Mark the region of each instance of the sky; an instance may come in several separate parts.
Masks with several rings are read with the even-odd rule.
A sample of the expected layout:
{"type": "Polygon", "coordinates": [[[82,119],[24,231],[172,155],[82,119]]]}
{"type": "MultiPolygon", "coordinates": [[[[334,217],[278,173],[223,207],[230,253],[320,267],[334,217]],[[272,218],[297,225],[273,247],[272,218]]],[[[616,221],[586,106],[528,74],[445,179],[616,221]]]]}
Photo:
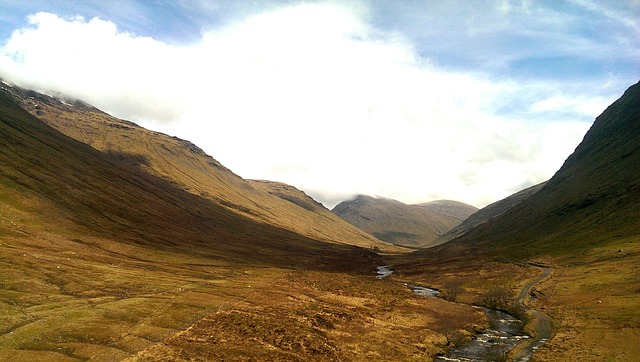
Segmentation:
{"type": "Polygon", "coordinates": [[[329,208],[358,194],[392,198],[409,204],[449,198],[481,207],[551,177],[580,142],[598,114],[640,79],[640,0],[520,0],[478,1],[466,0],[420,1],[373,0],[351,1],[179,1],[3,0],[0,4],[0,78],[20,86],[81,99],[113,115],[155,130],[192,141],[243,178],[276,180],[296,186],[329,208]]]}

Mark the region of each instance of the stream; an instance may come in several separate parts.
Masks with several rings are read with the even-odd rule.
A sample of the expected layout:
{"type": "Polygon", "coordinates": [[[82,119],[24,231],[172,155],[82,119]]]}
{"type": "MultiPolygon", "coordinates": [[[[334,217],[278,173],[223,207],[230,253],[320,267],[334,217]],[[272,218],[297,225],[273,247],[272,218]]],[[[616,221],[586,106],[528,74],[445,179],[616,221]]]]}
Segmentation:
{"type": "Polygon", "coordinates": [[[388,266],[384,265],[382,266],[378,266],[377,269],[376,274],[377,272],[376,278],[381,279],[383,279],[387,277],[393,273],[393,270],[388,266]]]}
{"type": "Polygon", "coordinates": [[[520,321],[511,315],[504,312],[486,308],[482,308],[485,312],[491,323],[491,327],[487,329],[476,332],[475,336],[472,340],[451,349],[446,356],[437,356],[433,361],[480,361],[495,360],[514,348],[524,340],[531,338],[519,330],[520,321]]]}
{"type": "MultiPolygon", "coordinates": [[[[473,339],[449,350],[446,356],[436,356],[434,361],[480,361],[495,360],[498,355],[502,355],[513,349],[524,340],[531,338],[520,330],[521,321],[509,314],[504,312],[487,308],[481,308],[486,314],[490,322],[491,327],[477,332],[473,339]]],[[[430,298],[436,298],[440,290],[414,284],[409,284],[405,283],[415,294],[430,298]]],[[[393,273],[393,269],[388,266],[377,266],[377,279],[384,279],[393,273]]],[[[521,361],[528,361],[530,356],[518,360],[521,361]]]]}

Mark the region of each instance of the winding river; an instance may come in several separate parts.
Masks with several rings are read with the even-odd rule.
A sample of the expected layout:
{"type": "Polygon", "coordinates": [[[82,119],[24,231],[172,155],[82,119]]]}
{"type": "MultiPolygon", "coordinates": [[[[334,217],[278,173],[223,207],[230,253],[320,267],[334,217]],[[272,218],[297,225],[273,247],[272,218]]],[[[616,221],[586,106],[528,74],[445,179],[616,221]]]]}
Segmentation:
{"type": "MultiPolygon", "coordinates": [[[[453,348],[444,356],[437,356],[434,361],[485,361],[505,354],[530,337],[521,331],[522,322],[510,314],[500,311],[482,307],[490,322],[491,327],[477,332],[473,339],[453,348]]],[[[528,361],[535,350],[547,340],[539,337],[528,343],[524,350],[517,357],[517,361],[528,361]]],[[[415,294],[430,298],[438,297],[439,290],[419,285],[405,283],[415,294]]],[[[377,271],[377,278],[384,279],[394,272],[389,266],[378,266],[377,271]]],[[[542,278],[533,281],[524,288],[521,296],[526,294],[531,286],[542,278]]]]}

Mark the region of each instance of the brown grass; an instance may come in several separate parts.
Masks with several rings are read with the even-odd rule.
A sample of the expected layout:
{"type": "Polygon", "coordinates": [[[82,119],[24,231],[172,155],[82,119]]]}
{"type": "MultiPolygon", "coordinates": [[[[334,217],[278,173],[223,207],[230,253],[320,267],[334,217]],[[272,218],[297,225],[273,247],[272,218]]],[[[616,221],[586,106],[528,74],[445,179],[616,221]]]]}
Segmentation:
{"type": "Polygon", "coordinates": [[[367,360],[427,360],[444,351],[446,341],[445,332],[470,336],[470,331],[480,327],[484,320],[483,314],[467,306],[414,296],[402,285],[369,277],[361,277],[339,273],[297,272],[285,272],[267,288],[258,290],[242,301],[211,314],[188,329],[164,342],[139,353],[132,361],[171,360],[216,360],[220,359],[285,361],[298,360],[356,361],[367,360]]]}
{"type": "Polygon", "coordinates": [[[551,259],[555,267],[552,277],[539,286],[535,291],[539,297],[534,305],[547,311],[553,318],[556,335],[538,354],[537,359],[542,361],[554,358],[558,360],[609,361],[635,361],[640,355],[640,296],[640,268],[640,238],[628,238],[611,244],[605,247],[595,248],[578,257],[551,259]]]}
{"type": "MultiPolygon", "coordinates": [[[[555,336],[534,355],[537,361],[636,361],[640,355],[640,303],[637,168],[637,152],[619,154],[620,164],[611,163],[606,152],[597,152],[599,169],[586,172],[600,184],[588,185],[578,172],[568,175],[579,179],[584,192],[563,200],[566,189],[559,187],[537,197],[549,212],[533,213],[540,222],[532,226],[524,203],[512,224],[490,225],[477,232],[493,236],[476,244],[472,234],[466,243],[454,243],[430,251],[387,259],[398,271],[392,280],[379,281],[370,274],[380,258],[361,249],[318,241],[308,235],[334,240],[339,235],[294,216],[298,208],[276,210],[253,205],[250,197],[238,196],[244,185],[222,192],[218,184],[202,186],[203,180],[180,178],[165,154],[144,155],[136,149],[117,150],[108,156],[46,127],[4,97],[0,98],[0,137],[4,142],[0,156],[0,360],[20,361],[135,360],[207,360],[214,359],[303,360],[427,360],[486,322],[471,306],[417,297],[394,278],[442,288],[453,283],[461,287],[456,300],[471,304],[494,285],[506,286],[515,293],[539,271],[522,265],[524,261],[538,260],[554,267],[551,276],[532,290],[537,298],[529,303],[554,317],[555,336]],[[609,186],[597,177],[609,171],[620,184],[609,186]],[[271,211],[279,213],[280,224],[266,222],[271,211]],[[298,235],[292,225],[307,225],[298,235]]],[[[94,134],[113,128],[126,140],[133,125],[110,118],[94,134]]],[[[192,157],[199,153],[183,141],[161,138],[169,153],[187,149],[192,157]]],[[[620,136],[611,143],[617,147],[629,132],[603,132],[620,136]]],[[[345,230],[351,244],[364,239],[345,230]]],[[[151,144],[144,131],[133,139],[151,144]]],[[[198,158],[185,171],[208,162],[198,158]]],[[[567,165],[579,168],[577,157],[567,165]]],[[[89,136],[91,130],[74,126],[89,136]]],[[[97,137],[98,144],[112,139],[97,137]]],[[[365,236],[362,246],[372,246],[365,236]]],[[[229,182],[236,176],[224,174],[229,182]]]]}
{"type": "MultiPolygon", "coordinates": [[[[636,361],[640,355],[640,259],[640,240],[636,237],[609,240],[602,246],[583,251],[577,254],[560,257],[554,256],[539,256],[534,261],[549,265],[553,268],[550,276],[532,288],[535,298],[528,298],[528,304],[551,316],[553,320],[554,337],[534,354],[534,361],[636,361]]],[[[482,293],[497,285],[509,287],[515,295],[525,283],[540,273],[539,269],[525,266],[521,261],[498,257],[478,256],[474,258],[469,258],[470,249],[464,250],[458,246],[457,256],[435,253],[427,259],[425,253],[396,257],[394,261],[399,276],[422,284],[445,289],[447,284],[453,282],[462,287],[457,299],[466,303],[478,302],[482,293]]],[[[531,332],[536,332],[530,324],[526,329],[531,332]]]]}
{"type": "Polygon", "coordinates": [[[271,280],[277,268],[371,272],[378,258],[374,253],[350,246],[322,242],[232,211],[225,206],[189,192],[156,175],[140,172],[116,162],[109,156],[63,135],[39,121],[20,108],[3,90],[0,94],[0,137],[5,141],[0,150],[0,339],[0,360],[53,360],[120,359],[165,339],[183,329],[224,303],[232,303],[245,297],[252,290],[245,285],[261,286],[271,280]]]}
{"type": "Polygon", "coordinates": [[[403,284],[374,278],[372,271],[367,275],[337,272],[284,269],[236,261],[232,262],[185,253],[151,249],[145,246],[115,244],[111,240],[99,238],[72,239],[22,226],[19,229],[31,236],[3,237],[0,247],[3,265],[0,286],[0,360],[25,361],[46,359],[51,361],[92,360],[113,361],[135,356],[135,360],[182,360],[241,359],[251,355],[251,360],[387,360],[426,359],[445,350],[448,336],[458,335],[460,340],[485,323],[483,316],[468,306],[414,296],[403,284]]]}
{"type": "Polygon", "coordinates": [[[456,286],[458,290],[456,300],[463,303],[471,304],[478,303],[482,296],[492,288],[497,286],[506,288],[516,295],[529,280],[537,275],[538,271],[525,266],[510,262],[506,259],[498,260],[483,256],[471,257],[465,253],[457,256],[445,256],[436,254],[431,257],[425,258],[420,254],[391,257],[387,258],[396,268],[397,277],[421,285],[433,287],[444,291],[451,286],[456,286]]]}

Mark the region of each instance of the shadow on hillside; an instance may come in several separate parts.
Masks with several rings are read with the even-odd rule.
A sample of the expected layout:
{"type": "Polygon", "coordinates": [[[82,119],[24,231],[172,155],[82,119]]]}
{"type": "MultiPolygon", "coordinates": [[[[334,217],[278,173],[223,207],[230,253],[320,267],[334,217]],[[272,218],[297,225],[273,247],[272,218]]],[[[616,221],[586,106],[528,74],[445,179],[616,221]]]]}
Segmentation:
{"type": "Polygon", "coordinates": [[[234,263],[315,270],[371,272],[379,257],[370,251],[355,247],[322,242],[305,237],[288,230],[258,221],[229,204],[224,205],[188,192],[172,182],[147,173],[142,167],[150,162],[143,156],[112,152],[104,153],[61,133],[28,113],[5,94],[1,94],[0,136],[9,141],[0,153],[0,162],[11,167],[0,169],[0,173],[18,200],[25,192],[34,193],[50,201],[49,205],[54,205],[42,223],[52,223],[57,218],[67,218],[83,228],[83,233],[103,237],[118,242],[230,261],[234,263]]]}
{"type": "MultiPolygon", "coordinates": [[[[131,235],[127,242],[165,250],[184,252],[200,256],[227,259],[236,263],[311,270],[360,272],[369,273],[378,264],[379,256],[365,249],[352,246],[335,244],[318,241],[295,233],[289,230],[265,223],[244,215],[253,213],[246,208],[224,200],[216,201],[190,193],[174,182],[148,173],[142,167],[150,163],[144,156],[110,152],[107,154],[120,167],[128,169],[149,184],[154,186],[156,196],[163,198],[165,203],[170,203],[172,207],[160,205],[154,220],[141,215],[137,216],[138,230],[132,230],[128,226],[120,231],[131,235]]],[[[151,204],[144,209],[145,215],[155,205],[151,204]]],[[[109,234],[113,229],[106,227],[102,231],[109,234]]]]}

